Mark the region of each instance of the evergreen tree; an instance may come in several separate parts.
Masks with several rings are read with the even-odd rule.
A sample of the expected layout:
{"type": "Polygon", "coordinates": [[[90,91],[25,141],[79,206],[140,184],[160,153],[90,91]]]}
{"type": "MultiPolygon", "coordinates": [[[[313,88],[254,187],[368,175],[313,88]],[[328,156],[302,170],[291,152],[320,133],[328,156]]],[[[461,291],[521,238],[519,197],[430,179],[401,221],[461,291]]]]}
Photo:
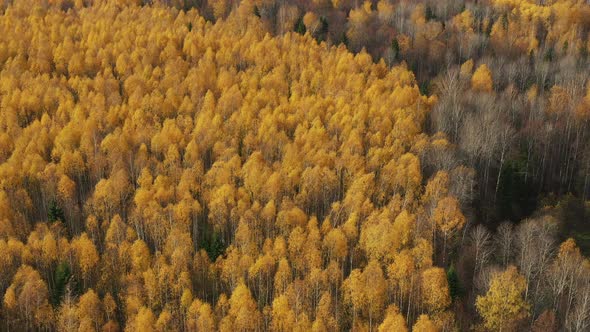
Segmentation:
{"type": "Polygon", "coordinates": [[[394,58],[397,62],[399,59],[400,47],[397,38],[393,38],[391,45],[391,48],[393,52],[394,58]]]}
{"type": "Polygon", "coordinates": [[[71,270],[69,265],[65,262],[60,262],[57,266],[54,272],[54,276],[55,284],[52,291],[51,302],[53,306],[58,306],[61,300],[65,293],[67,283],[70,279],[71,275],[71,270]]]}
{"type": "Polygon", "coordinates": [[[50,204],[48,212],[48,221],[51,222],[60,221],[64,222],[65,218],[63,210],[60,208],[55,200],[52,200],[50,204]]]}
{"type": "Polygon", "coordinates": [[[447,271],[447,279],[449,287],[450,295],[451,299],[455,299],[461,297],[463,292],[458,275],[457,274],[454,264],[453,265],[452,263],[447,271]]]}
{"type": "Polygon", "coordinates": [[[303,16],[301,16],[297,21],[294,28],[295,32],[299,33],[299,34],[303,35],[306,33],[306,29],[305,25],[303,21],[303,16]]]}

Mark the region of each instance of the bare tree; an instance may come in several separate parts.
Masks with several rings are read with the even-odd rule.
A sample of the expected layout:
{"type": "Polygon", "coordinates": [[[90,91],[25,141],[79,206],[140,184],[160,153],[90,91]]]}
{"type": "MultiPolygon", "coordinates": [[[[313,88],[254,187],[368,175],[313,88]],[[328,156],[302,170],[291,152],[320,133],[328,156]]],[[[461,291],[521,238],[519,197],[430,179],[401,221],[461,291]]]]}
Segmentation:
{"type": "Polygon", "coordinates": [[[494,242],[497,247],[496,252],[497,252],[502,265],[504,267],[508,265],[512,258],[512,254],[514,243],[514,234],[513,227],[512,223],[506,221],[500,224],[494,237],[494,242]]]}
{"type": "Polygon", "coordinates": [[[575,307],[568,316],[566,321],[566,325],[569,331],[576,332],[588,331],[590,328],[590,279],[586,277],[585,285],[577,288],[576,295],[576,300],[575,307]]]}
{"type": "Polygon", "coordinates": [[[590,281],[590,272],[584,257],[580,253],[579,249],[575,247],[564,248],[565,242],[560,249],[560,251],[547,273],[547,280],[553,296],[553,305],[561,320],[572,331],[579,331],[575,327],[587,326],[589,318],[587,315],[588,301],[588,289],[590,281]],[[585,310],[585,313],[579,310],[585,310]]]}
{"type": "Polygon", "coordinates": [[[555,230],[555,222],[549,217],[544,217],[539,219],[531,219],[523,221],[518,227],[515,235],[517,254],[515,259],[520,271],[527,281],[527,287],[525,293],[525,299],[528,299],[532,287],[534,290],[533,303],[536,299],[540,284],[549,264],[554,248],[555,230]]]}
{"type": "Polygon", "coordinates": [[[462,165],[453,169],[450,173],[450,187],[449,189],[452,195],[458,199],[462,204],[470,204],[475,197],[476,174],[474,169],[462,165]]]}
{"type": "Polygon", "coordinates": [[[500,184],[501,176],[503,168],[507,155],[515,137],[516,131],[508,124],[504,123],[503,126],[500,122],[496,122],[497,128],[498,142],[499,166],[496,183],[494,200],[497,198],[498,191],[500,184]]]}
{"type": "Polygon", "coordinates": [[[485,266],[491,256],[493,248],[492,249],[491,241],[492,237],[488,230],[482,224],[478,224],[471,233],[469,238],[474,250],[474,276],[485,266]]]}
{"type": "Polygon", "coordinates": [[[448,71],[438,78],[435,84],[436,89],[440,98],[431,115],[432,125],[435,131],[440,131],[446,133],[453,142],[458,142],[459,136],[464,118],[467,112],[462,103],[462,95],[465,89],[465,83],[460,79],[459,71],[455,68],[448,71]]]}

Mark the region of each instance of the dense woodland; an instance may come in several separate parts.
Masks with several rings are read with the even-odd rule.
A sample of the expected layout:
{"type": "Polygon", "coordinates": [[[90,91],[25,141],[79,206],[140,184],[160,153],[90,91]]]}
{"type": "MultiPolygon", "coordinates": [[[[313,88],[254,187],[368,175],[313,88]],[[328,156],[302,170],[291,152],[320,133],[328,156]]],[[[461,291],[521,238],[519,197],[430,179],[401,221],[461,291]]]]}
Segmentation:
{"type": "Polygon", "coordinates": [[[518,331],[590,331],[590,183],[590,4],[581,0],[366,1],[354,0],[0,0],[0,331],[518,331]]]}

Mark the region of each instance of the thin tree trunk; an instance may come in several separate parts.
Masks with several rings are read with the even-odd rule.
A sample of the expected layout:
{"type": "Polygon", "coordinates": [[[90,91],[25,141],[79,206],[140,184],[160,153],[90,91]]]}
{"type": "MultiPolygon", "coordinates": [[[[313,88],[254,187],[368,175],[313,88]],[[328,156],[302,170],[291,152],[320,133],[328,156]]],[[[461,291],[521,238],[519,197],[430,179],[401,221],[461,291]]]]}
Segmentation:
{"type": "Polygon", "coordinates": [[[499,188],[502,171],[504,162],[505,152],[505,148],[502,149],[502,150],[500,162],[500,166],[497,177],[495,190],[494,201],[496,201],[499,188]]]}

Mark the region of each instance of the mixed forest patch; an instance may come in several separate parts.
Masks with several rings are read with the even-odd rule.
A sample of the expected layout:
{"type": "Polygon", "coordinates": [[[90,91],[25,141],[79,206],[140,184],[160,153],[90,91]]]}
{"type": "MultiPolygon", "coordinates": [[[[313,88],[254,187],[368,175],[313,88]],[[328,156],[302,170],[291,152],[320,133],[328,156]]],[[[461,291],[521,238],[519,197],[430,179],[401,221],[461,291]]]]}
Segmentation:
{"type": "Polygon", "coordinates": [[[590,249],[590,153],[589,136],[590,111],[589,58],[590,6],[584,1],[491,0],[487,1],[293,1],[169,0],[151,1],[81,0],[0,0],[0,314],[1,330],[118,331],[427,331],[484,330],[586,331],[590,326],[590,261],[582,254],[590,249]]]}

